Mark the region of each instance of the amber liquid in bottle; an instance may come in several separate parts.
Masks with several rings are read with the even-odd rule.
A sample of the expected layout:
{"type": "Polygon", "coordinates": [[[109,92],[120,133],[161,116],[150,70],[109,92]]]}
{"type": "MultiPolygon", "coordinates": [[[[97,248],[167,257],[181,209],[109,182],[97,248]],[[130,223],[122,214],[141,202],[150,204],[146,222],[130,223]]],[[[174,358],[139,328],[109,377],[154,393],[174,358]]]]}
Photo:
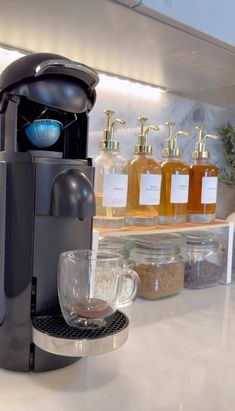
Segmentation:
{"type": "Polygon", "coordinates": [[[127,225],[136,225],[149,226],[157,224],[158,220],[159,209],[159,205],[140,205],[140,184],[141,174],[161,174],[161,168],[160,164],[155,161],[152,156],[144,153],[139,153],[134,156],[133,160],[131,160],[129,164],[128,179],[128,192],[127,197],[126,220],[127,225]]]}
{"type": "Polygon", "coordinates": [[[218,173],[216,166],[212,164],[207,163],[207,159],[198,161],[190,167],[189,176],[190,174],[189,187],[189,198],[187,210],[188,216],[188,220],[196,222],[208,222],[214,220],[215,216],[216,203],[204,204],[201,202],[202,198],[202,177],[217,177],[218,173]]]}
{"type": "Polygon", "coordinates": [[[184,163],[178,159],[168,158],[162,165],[162,176],[161,197],[159,211],[159,222],[162,224],[176,224],[185,222],[187,218],[187,203],[171,203],[171,178],[173,174],[185,175],[189,175],[189,167],[184,163]]]}

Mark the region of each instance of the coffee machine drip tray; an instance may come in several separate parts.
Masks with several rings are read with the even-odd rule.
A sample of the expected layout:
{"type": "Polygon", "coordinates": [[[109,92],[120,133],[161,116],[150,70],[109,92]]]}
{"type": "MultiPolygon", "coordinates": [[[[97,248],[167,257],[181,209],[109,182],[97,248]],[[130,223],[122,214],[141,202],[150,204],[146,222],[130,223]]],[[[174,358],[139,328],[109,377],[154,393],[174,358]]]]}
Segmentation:
{"type": "Polygon", "coordinates": [[[119,311],[116,311],[107,321],[107,326],[100,328],[87,329],[81,328],[72,328],[66,323],[62,316],[37,316],[32,319],[32,335],[33,343],[41,349],[48,352],[59,355],[73,357],[83,357],[101,354],[115,350],[121,347],[126,341],[128,337],[129,320],[126,315],[119,311]]]}

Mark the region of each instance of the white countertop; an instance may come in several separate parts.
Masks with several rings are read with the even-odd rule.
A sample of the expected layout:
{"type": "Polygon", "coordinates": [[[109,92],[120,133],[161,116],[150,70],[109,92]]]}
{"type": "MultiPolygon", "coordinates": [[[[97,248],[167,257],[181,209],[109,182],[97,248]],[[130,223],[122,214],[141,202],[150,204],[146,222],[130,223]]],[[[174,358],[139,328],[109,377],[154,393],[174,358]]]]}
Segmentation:
{"type": "Polygon", "coordinates": [[[0,370],[0,411],[152,411],[234,411],[235,407],[235,285],[201,290],[185,290],[178,296],[158,301],[139,300],[130,308],[131,326],[129,338],[126,344],[118,351],[95,357],[82,359],[73,365],[57,371],[38,374],[29,373],[25,374],[0,370]]]}

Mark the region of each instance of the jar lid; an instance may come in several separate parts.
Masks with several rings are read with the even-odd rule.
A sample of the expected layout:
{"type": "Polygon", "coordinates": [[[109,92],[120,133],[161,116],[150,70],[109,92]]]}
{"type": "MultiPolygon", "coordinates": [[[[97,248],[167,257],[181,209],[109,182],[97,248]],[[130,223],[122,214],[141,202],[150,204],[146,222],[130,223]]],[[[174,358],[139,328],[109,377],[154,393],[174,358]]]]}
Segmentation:
{"type": "Polygon", "coordinates": [[[219,246],[219,245],[221,238],[219,235],[214,233],[202,231],[193,231],[192,233],[188,233],[186,239],[187,237],[186,241],[187,245],[192,245],[206,247],[210,247],[219,246]]]}
{"type": "Polygon", "coordinates": [[[181,235],[177,234],[155,234],[153,235],[146,235],[136,238],[136,246],[139,248],[147,249],[156,251],[157,252],[168,252],[172,250],[176,251],[180,250],[180,249],[184,243],[184,239],[181,235]]]}
{"type": "Polygon", "coordinates": [[[136,240],[127,238],[109,236],[99,237],[99,247],[98,245],[99,250],[106,250],[111,251],[116,253],[120,253],[123,257],[128,256],[130,252],[130,249],[134,247],[135,245],[135,241],[136,240]]]}

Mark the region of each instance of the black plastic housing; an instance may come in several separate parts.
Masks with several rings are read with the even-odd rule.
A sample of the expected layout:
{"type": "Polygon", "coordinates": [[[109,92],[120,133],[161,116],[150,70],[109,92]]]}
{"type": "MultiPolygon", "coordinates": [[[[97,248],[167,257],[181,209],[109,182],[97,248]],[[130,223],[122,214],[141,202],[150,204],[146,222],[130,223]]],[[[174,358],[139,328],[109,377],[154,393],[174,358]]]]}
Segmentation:
{"type": "Polygon", "coordinates": [[[93,190],[94,170],[87,156],[88,114],[95,102],[95,86],[99,80],[97,74],[89,68],[60,56],[46,53],[39,53],[23,57],[5,69],[0,77],[0,186],[1,193],[0,210],[0,367],[20,371],[42,371],[60,368],[78,359],[59,356],[40,350],[32,342],[32,317],[39,315],[52,315],[61,313],[57,290],[57,262],[61,252],[73,249],[91,248],[92,235],[92,218],[95,213],[95,199],[93,190]],[[55,145],[39,151],[26,140],[24,133],[24,124],[40,117],[58,119],[65,128],[55,145]],[[73,124],[66,127],[72,120],[73,124]]]}

